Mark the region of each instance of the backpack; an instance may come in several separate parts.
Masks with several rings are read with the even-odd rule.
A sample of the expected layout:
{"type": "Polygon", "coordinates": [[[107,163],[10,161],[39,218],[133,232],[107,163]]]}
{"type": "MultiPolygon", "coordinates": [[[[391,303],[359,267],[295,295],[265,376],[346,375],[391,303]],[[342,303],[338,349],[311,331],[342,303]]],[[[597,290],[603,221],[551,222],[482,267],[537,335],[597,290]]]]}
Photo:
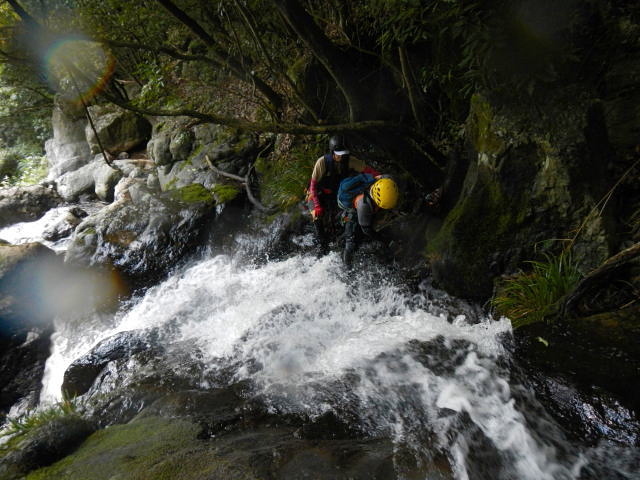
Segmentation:
{"type": "Polygon", "coordinates": [[[361,173],[357,175],[345,178],[339,185],[337,196],[338,206],[343,209],[347,209],[352,208],[352,202],[355,197],[364,191],[375,182],[375,178],[370,174],[361,173]]]}

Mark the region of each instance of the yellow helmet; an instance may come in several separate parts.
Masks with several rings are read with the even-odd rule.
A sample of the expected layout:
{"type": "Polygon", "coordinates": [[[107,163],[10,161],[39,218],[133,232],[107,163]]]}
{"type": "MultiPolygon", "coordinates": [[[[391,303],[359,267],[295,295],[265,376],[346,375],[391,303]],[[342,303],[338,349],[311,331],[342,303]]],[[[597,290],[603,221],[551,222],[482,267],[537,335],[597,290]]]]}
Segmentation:
{"type": "Polygon", "coordinates": [[[374,183],[370,188],[370,194],[375,203],[382,209],[392,209],[397,206],[399,198],[399,190],[395,181],[390,178],[381,178],[374,183]]]}

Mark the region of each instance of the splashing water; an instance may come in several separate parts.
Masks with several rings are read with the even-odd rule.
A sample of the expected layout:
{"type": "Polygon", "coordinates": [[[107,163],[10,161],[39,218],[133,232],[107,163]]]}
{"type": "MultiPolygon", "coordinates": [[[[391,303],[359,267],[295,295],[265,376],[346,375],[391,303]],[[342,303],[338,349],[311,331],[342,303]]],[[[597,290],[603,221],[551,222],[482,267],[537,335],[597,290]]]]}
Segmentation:
{"type": "Polygon", "coordinates": [[[511,335],[509,321],[460,315],[449,318],[424,295],[409,295],[386,279],[389,273],[378,266],[347,276],[336,254],[319,259],[298,256],[257,266],[240,264],[231,257],[219,256],[199,262],[147,291],[145,295],[111,318],[94,317],[80,328],[62,323],[54,337],[54,351],[47,364],[43,397],[53,398],[59,392],[65,368],[75,359],[103,339],[123,331],[155,328],[167,332],[162,341],[167,345],[184,343],[203,356],[212,370],[223,365],[237,365],[234,380],[251,379],[274,409],[318,416],[328,411],[351,412],[363,429],[374,435],[385,434],[428,460],[434,451],[447,452],[457,479],[481,478],[568,479],[579,478],[589,452],[578,452],[549,420],[527,418],[518,410],[509,382],[508,354],[501,343],[511,335]],[[481,471],[490,464],[490,473],[481,471]]]}

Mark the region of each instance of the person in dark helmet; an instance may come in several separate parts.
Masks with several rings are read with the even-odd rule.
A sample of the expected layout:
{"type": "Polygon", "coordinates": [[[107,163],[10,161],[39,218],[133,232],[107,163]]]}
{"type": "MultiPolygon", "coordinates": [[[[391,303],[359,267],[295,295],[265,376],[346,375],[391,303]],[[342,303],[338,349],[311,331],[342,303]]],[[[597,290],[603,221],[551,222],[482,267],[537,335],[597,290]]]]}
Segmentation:
{"type": "Polygon", "coordinates": [[[374,175],[380,175],[376,170],[366,165],[365,162],[352,155],[347,147],[344,136],[336,135],[329,139],[329,152],[316,160],[308,190],[307,205],[312,217],[318,245],[322,254],[327,254],[331,235],[334,229],[336,215],[338,211],[336,197],[337,191],[341,181],[348,176],[358,173],[368,173],[374,175]]]}
{"type": "Polygon", "coordinates": [[[379,239],[374,227],[375,216],[382,210],[391,210],[397,208],[400,197],[400,193],[397,183],[387,175],[372,176],[366,173],[345,179],[341,182],[338,193],[338,205],[343,210],[344,232],[345,244],[342,257],[344,262],[348,267],[351,263],[354,253],[357,247],[359,234],[363,234],[370,239],[379,239]]]}

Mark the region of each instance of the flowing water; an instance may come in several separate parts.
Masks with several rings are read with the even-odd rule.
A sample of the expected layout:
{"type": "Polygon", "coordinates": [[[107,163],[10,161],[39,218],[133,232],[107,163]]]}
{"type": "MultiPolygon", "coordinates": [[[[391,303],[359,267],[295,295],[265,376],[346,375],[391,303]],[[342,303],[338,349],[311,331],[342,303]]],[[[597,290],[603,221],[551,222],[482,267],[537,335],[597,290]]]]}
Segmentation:
{"type": "MultiPolygon", "coordinates": [[[[125,305],[115,314],[84,319],[81,328],[72,322],[58,323],[52,355],[47,363],[42,400],[46,401],[58,397],[65,367],[100,341],[122,331],[157,329],[164,345],[187,345],[211,371],[232,366],[233,381],[249,379],[273,408],[280,412],[301,412],[313,416],[333,410],[372,435],[384,435],[414,452],[417,459],[430,460],[435,452],[444,452],[452,464],[456,479],[516,479],[639,478],[632,468],[638,454],[606,444],[590,448],[571,444],[535,401],[536,397],[511,379],[510,359],[505,344],[511,337],[510,322],[483,317],[478,311],[424,285],[416,295],[399,287],[388,267],[371,266],[346,273],[336,253],[320,258],[298,255],[282,260],[255,263],[238,261],[239,257],[220,255],[195,262],[125,305]]],[[[203,372],[202,388],[207,388],[207,372],[203,372]]]]}

